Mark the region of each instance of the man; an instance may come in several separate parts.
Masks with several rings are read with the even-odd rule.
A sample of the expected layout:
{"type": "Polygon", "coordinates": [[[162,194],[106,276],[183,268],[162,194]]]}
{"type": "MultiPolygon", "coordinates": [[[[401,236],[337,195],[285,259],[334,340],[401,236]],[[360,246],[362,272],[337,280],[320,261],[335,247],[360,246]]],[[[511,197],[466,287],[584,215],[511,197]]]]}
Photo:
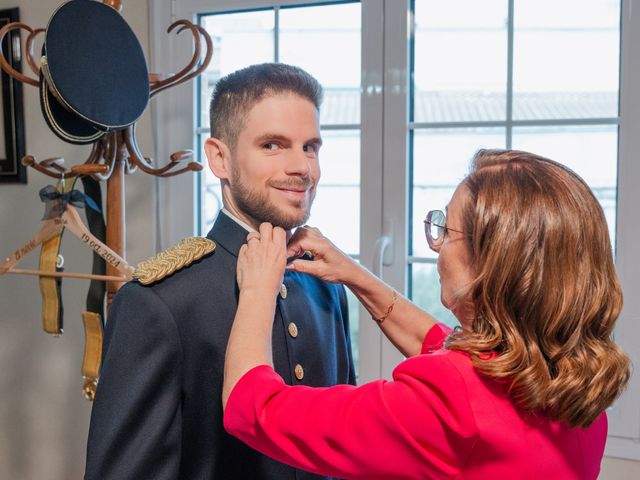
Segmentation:
{"type": "MultiPolygon", "coordinates": [[[[206,239],[169,250],[139,269],[139,281],[126,284],[116,295],[107,321],[101,375],[92,412],[87,454],[86,480],[139,479],[303,480],[320,478],[267,458],[225,433],[222,424],[221,396],[225,350],[237,305],[236,265],[238,252],[249,233],[265,221],[289,230],[307,221],[320,175],[318,154],[321,144],[318,115],[322,89],[315,79],[299,68],[281,64],[261,64],[237,71],[218,81],[210,106],[211,136],[204,145],[210,168],[221,181],[224,207],[206,239]]],[[[328,386],[340,383],[355,383],[344,288],[295,272],[287,272],[279,295],[272,340],[274,367],[290,385],[328,386]]],[[[303,421],[292,412],[290,421],[303,421]]]]}

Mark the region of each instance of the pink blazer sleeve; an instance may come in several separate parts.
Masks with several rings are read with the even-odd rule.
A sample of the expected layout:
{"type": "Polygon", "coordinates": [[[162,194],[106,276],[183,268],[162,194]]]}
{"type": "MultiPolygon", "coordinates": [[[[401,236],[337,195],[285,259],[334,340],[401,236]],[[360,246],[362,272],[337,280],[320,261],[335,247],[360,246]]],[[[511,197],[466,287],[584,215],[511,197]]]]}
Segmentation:
{"type": "Polygon", "coordinates": [[[343,478],[382,479],[404,478],[408,475],[425,478],[450,478],[456,475],[472,451],[477,438],[477,428],[468,403],[465,384],[458,370],[447,357],[450,352],[439,352],[429,355],[418,355],[400,364],[393,373],[393,381],[378,380],[359,387],[344,385],[326,388],[313,388],[302,386],[287,386],[270,366],[257,366],[242,377],[232,392],[225,411],[224,424],[227,431],[254,448],[282,462],[316,473],[343,478]]]}
{"type": "Polygon", "coordinates": [[[432,353],[442,348],[447,337],[451,333],[452,329],[446,325],[441,323],[436,323],[427,333],[424,338],[421,353],[423,354],[432,353]]]}

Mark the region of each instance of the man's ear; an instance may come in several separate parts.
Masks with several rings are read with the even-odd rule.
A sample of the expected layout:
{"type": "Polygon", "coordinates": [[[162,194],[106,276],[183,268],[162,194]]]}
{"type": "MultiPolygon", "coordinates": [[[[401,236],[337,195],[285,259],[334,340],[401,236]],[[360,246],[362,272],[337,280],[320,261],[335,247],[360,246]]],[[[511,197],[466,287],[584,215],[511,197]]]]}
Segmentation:
{"type": "Polygon", "coordinates": [[[227,145],[221,140],[217,138],[210,137],[205,141],[204,148],[208,161],[209,166],[214,175],[221,180],[230,178],[231,174],[231,152],[227,145]]]}

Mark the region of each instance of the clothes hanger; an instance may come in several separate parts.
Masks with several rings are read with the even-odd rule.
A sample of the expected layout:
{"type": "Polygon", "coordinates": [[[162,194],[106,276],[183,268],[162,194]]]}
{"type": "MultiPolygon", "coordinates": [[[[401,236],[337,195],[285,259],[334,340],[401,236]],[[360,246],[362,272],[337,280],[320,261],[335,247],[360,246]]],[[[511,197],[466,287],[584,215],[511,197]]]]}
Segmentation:
{"type": "MultiPolygon", "coordinates": [[[[42,323],[44,331],[56,337],[63,333],[62,323],[63,313],[59,279],[55,277],[77,278],[104,281],[127,281],[131,279],[134,269],[123,259],[101,241],[94,236],[82,221],[79,214],[72,201],[83,201],[99,210],[91,198],[74,189],[75,180],[82,175],[103,173],[104,165],[87,165],[75,166],[68,170],[63,169],[63,158],[51,158],[37,163],[31,158],[25,158],[26,163],[59,180],[57,187],[49,186],[41,190],[41,198],[46,204],[45,218],[43,224],[34,237],[19,248],[0,265],[0,275],[7,273],[31,275],[39,276],[42,299],[42,323]],[[119,276],[91,274],[57,271],[64,260],[58,252],[61,236],[66,227],[99,256],[123,274],[119,276]],[[40,270],[17,269],[13,267],[40,244],[40,270]],[[65,174],[72,179],[65,187],[65,174]]],[[[82,316],[85,334],[85,342],[81,373],[83,380],[83,394],[90,402],[94,398],[99,376],[102,349],[103,327],[101,308],[93,311],[88,299],[86,311],[82,312],[82,316]]]]}
{"type": "MultiPolygon", "coordinates": [[[[134,268],[115,252],[92,234],[82,221],[76,208],[68,201],[62,214],[53,218],[46,219],[39,231],[26,243],[14,251],[12,255],[6,259],[0,267],[0,274],[18,274],[48,277],[59,277],[113,281],[128,281],[133,278],[134,268]],[[39,245],[61,232],[66,227],[97,254],[122,274],[121,276],[87,274],[83,273],[63,272],[12,268],[24,257],[39,245]]],[[[60,181],[64,186],[64,176],[60,181]]]]}

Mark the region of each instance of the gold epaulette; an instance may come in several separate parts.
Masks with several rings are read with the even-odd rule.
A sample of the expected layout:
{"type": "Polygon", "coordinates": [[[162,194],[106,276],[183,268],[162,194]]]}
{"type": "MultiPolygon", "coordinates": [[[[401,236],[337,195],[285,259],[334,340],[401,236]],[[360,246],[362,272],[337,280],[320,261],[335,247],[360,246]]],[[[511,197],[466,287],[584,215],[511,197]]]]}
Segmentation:
{"type": "Polygon", "coordinates": [[[140,262],[137,266],[132,276],[145,286],[158,281],[187,266],[214,251],[216,247],[215,241],[202,237],[193,237],[184,239],[176,245],[147,260],[140,262]]]}

